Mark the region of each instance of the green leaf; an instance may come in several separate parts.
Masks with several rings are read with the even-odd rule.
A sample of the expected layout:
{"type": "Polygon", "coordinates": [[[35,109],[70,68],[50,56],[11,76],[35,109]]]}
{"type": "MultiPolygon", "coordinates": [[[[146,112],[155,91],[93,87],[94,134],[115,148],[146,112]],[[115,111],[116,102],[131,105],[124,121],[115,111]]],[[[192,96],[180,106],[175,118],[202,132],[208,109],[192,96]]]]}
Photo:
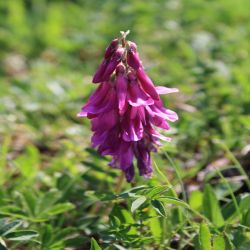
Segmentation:
{"type": "Polygon", "coordinates": [[[45,248],[42,250],[48,250],[46,249],[55,250],[59,250],[64,249],[65,245],[63,241],[56,241],[58,242],[53,242],[50,246],[49,244],[49,248],[45,248]]]}
{"type": "Polygon", "coordinates": [[[49,209],[60,199],[61,195],[61,193],[57,190],[50,190],[50,191],[43,195],[39,200],[37,206],[37,213],[43,213],[49,209]]]}
{"type": "Polygon", "coordinates": [[[21,226],[22,222],[23,221],[17,220],[11,222],[0,226],[0,236],[4,236],[13,231],[20,226],[21,226]]]}
{"type": "Polygon", "coordinates": [[[227,250],[226,247],[224,237],[220,235],[217,235],[213,240],[213,250],[227,250]]]}
{"type": "Polygon", "coordinates": [[[127,250],[127,249],[120,245],[116,244],[114,244],[114,247],[116,247],[116,249],[121,250],[127,250]]]}
{"type": "Polygon", "coordinates": [[[85,229],[86,228],[90,225],[96,224],[98,221],[99,217],[97,216],[86,216],[82,217],[80,220],[79,218],[78,224],[81,229],[85,229]]]}
{"type": "Polygon", "coordinates": [[[110,215],[110,221],[111,227],[115,227],[115,228],[120,226],[121,223],[120,222],[119,218],[115,216],[110,215]]]}
{"type": "Polygon", "coordinates": [[[190,207],[195,210],[199,210],[202,206],[203,193],[199,190],[194,190],[196,191],[193,191],[190,193],[189,200],[190,207]]]}
{"type": "Polygon", "coordinates": [[[214,192],[212,188],[208,183],[205,187],[203,199],[203,207],[204,215],[215,225],[219,227],[223,225],[224,224],[224,220],[222,216],[220,208],[216,197],[214,192]]]}
{"type": "Polygon", "coordinates": [[[91,246],[90,250],[101,250],[100,246],[98,244],[94,238],[91,238],[91,246]]]}
{"type": "Polygon", "coordinates": [[[146,197],[144,196],[142,196],[138,198],[134,201],[133,202],[131,206],[131,211],[132,213],[136,211],[135,210],[139,208],[146,200],[146,197]]]}
{"type": "Polygon", "coordinates": [[[163,193],[164,192],[168,191],[169,189],[169,187],[165,185],[166,186],[157,186],[152,188],[147,191],[146,195],[148,198],[152,198],[163,193]]]}
{"type": "Polygon", "coordinates": [[[156,200],[151,200],[151,203],[156,212],[160,215],[164,217],[165,217],[167,216],[164,204],[163,203],[163,202],[156,200]]]}
{"type": "MultiPolygon", "coordinates": [[[[135,223],[135,221],[130,211],[117,204],[115,204],[110,214],[110,216],[114,216],[118,218],[122,226],[123,225],[130,225],[135,223]]],[[[136,232],[137,232],[135,227],[131,227],[128,233],[129,235],[132,234],[136,234],[136,232]]]]}
{"type": "Polygon", "coordinates": [[[138,195],[136,194],[143,190],[148,189],[148,186],[143,185],[141,186],[135,187],[121,193],[121,195],[120,193],[118,197],[122,198],[125,199],[123,198],[135,197],[138,195]]]}
{"type": "Polygon", "coordinates": [[[149,187],[145,185],[140,185],[142,186],[137,186],[130,189],[124,192],[125,193],[126,192],[133,193],[137,193],[142,190],[148,189],[149,187]]]}
{"type": "Polygon", "coordinates": [[[249,250],[250,248],[250,241],[246,242],[245,242],[240,245],[237,250],[249,250]]]}
{"type": "Polygon", "coordinates": [[[193,238],[194,249],[197,250],[202,250],[200,242],[199,235],[197,235],[199,234],[195,235],[194,240],[193,238]]]}
{"type": "Polygon", "coordinates": [[[29,145],[26,149],[25,153],[18,156],[15,162],[21,173],[25,178],[30,179],[34,178],[36,176],[40,162],[40,155],[39,151],[35,146],[31,145],[29,145]]]}
{"type": "Polygon", "coordinates": [[[242,224],[246,226],[250,227],[250,208],[244,215],[242,219],[242,224]]]}
{"type": "MultiPolygon", "coordinates": [[[[243,183],[237,182],[229,182],[227,183],[220,183],[215,186],[214,191],[218,199],[221,199],[229,195],[231,191],[230,192],[230,187],[232,191],[234,194],[238,189],[242,187],[243,183]]],[[[216,174],[218,174],[218,171],[215,171],[216,174]]],[[[223,169],[219,170],[222,171],[222,170],[223,169]]]]}
{"type": "Polygon", "coordinates": [[[18,210],[13,212],[9,212],[9,206],[3,206],[5,207],[1,207],[0,214],[2,215],[11,217],[19,219],[27,220],[31,219],[29,218],[20,211],[18,210]]]}
{"type": "Polygon", "coordinates": [[[68,237],[73,235],[77,233],[77,229],[73,227],[66,227],[68,228],[64,228],[60,230],[60,231],[56,233],[53,239],[55,240],[59,240],[57,241],[62,240],[68,238],[68,237]]]}
{"type": "Polygon", "coordinates": [[[37,203],[37,199],[35,195],[34,191],[28,190],[23,191],[25,192],[20,193],[20,195],[23,205],[26,209],[27,211],[27,215],[28,213],[31,217],[35,215],[35,211],[37,203]]]}
{"type": "Polygon", "coordinates": [[[201,247],[202,250],[211,250],[211,236],[209,228],[207,224],[206,223],[202,223],[200,224],[199,239],[201,247]]]}
{"type": "MultiPolygon", "coordinates": [[[[233,201],[231,201],[223,207],[222,212],[225,219],[225,220],[229,220],[237,215],[237,212],[233,201]]],[[[248,195],[240,195],[236,197],[236,200],[239,206],[240,211],[243,212],[249,209],[250,209],[250,195],[246,194],[248,195]]]]}
{"type": "MultiPolygon", "coordinates": [[[[0,150],[0,164],[1,168],[0,183],[1,187],[2,185],[5,181],[6,180],[8,180],[8,177],[10,173],[9,169],[5,167],[6,165],[7,160],[8,156],[8,153],[11,141],[11,135],[6,135],[3,141],[1,141],[0,150]]],[[[1,200],[0,203],[1,205],[1,200]]]]}
{"type": "Polygon", "coordinates": [[[85,244],[83,243],[87,244],[86,243],[88,239],[88,238],[85,237],[81,235],[82,236],[77,236],[64,240],[64,243],[65,247],[72,247],[74,248],[68,248],[71,249],[76,249],[75,247],[79,247],[77,249],[81,249],[81,247],[85,244]]]}
{"type": "Polygon", "coordinates": [[[160,197],[156,199],[159,201],[161,201],[165,203],[172,204],[179,206],[183,206],[184,207],[189,208],[189,205],[183,201],[177,198],[170,196],[163,196],[165,197],[160,197]]]}
{"type": "Polygon", "coordinates": [[[0,229],[1,227],[2,226],[7,223],[8,219],[6,218],[1,218],[0,221],[0,229]]]}
{"type": "Polygon", "coordinates": [[[75,207],[72,203],[66,202],[67,203],[63,203],[57,204],[52,207],[46,211],[47,214],[51,216],[52,216],[66,212],[73,209],[75,207]]]}
{"type": "Polygon", "coordinates": [[[38,236],[38,233],[36,231],[26,230],[22,230],[18,231],[12,232],[8,234],[5,236],[8,240],[17,241],[27,241],[33,238],[38,236]]]}
{"type": "Polygon", "coordinates": [[[240,204],[239,206],[241,211],[243,211],[249,209],[250,209],[250,194],[246,195],[245,195],[241,197],[240,204]]]}
{"type": "Polygon", "coordinates": [[[162,223],[164,223],[166,222],[162,220],[167,220],[164,218],[160,218],[162,217],[157,216],[157,213],[155,209],[150,209],[149,212],[150,219],[149,220],[148,219],[149,223],[150,230],[152,234],[155,239],[155,241],[160,241],[161,237],[162,237],[162,233],[163,229],[162,223]]]}
{"type": "Polygon", "coordinates": [[[48,225],[44,225],[44,226],[41,231],[43,232],[40,233],[41,237],[41,243],[42,249],[49,245],[52,239],[53,235],[53,230],[51,225],[49,223],[48,225]]]}
{"type": "MultiPolygon", "coordinates": [[[[125,209],[121,209],[120,212],[121,216],[123,219],[124,223],[129,224],[131,224],[135,222],[133,217],[131,213],[130,214],[129,210],[125,209]]],[[[119,220],[121,221],[120,217],[119,220]]]]}
{"type": "Polygon", "coordinates": [[[229,238],[227,234],[223,234],[225,235],[225,246],[226,250],[235,250],[235,248],[233,244],[229,238]]]}
{"type": "Polygon", "coordinates": [[[5,242],[1,239],[1,236],[0,238],[0,250],[7,250],[5,242]]]}

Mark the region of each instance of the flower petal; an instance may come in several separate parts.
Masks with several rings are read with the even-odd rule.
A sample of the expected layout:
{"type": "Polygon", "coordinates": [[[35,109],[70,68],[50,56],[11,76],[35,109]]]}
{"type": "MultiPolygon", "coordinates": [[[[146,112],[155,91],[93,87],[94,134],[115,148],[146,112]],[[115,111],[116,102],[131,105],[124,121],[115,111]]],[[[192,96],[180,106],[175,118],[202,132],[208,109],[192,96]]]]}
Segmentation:
{"type": "Polygon", "coordinates": [[[114,89],[112,87],[109,92],[108,92],[104,98],[97,102],[90,102],[85,105],[82,109],[82,111],[87,113],[94,114],[98,114],[109,111],[111,109],[115,107],[115,104],[117,100],[117,97],[114,89]]]}
{"type": "Polygon", "coordinates": [[[140,120],[139,116],[136,116],[135,119],[129,119],[129,113],[126,118],[125,116],[125,120],[124,118],[122,124],[122,129],[123,131],[122,136],[123,140],[128,141],[137,141],[141,139],[142,139],[143,135],[143,126],[141,121],[140,120]]]}
{"type": "Polygon", "coordinates": [[[132,78],[132,76],[128,76],[130,81],[130,83],[128,89],[128,101],[131,106],[137,107],[151,105],[154,103],[154,100],[149,96],[145,93],[138,83],[136,79],[137,78],[132,78]]]}
{"type": "Polygon", "coordinates": [[[173,111],[169,109],[164,108],[161,101],[157,101],[159,102],[155,102],[155,105],[147,106],[146,108],[150,115],[153,116],[158,116],[164,119],[166,119],[170,121],[175,122],[177,119],[178,121],[178,115],[173,111]]]}
{"type": "Polygon", "coordinates": [[[147,178],[151,177],[153,171],[152,166],[150,154],[150,152],[146,147],[144,140],[142,140],[138,142],[137,143],[135,148],[136,152],[137,164],[139,171],[140,175],[145,176],[143,177],[147,178]]]}
{"type": "Polygon", "coordinates": [[[116,79],[116,88],[117,92],[118,102],[119,113],[122,115],[124,114],[127,108],[126,101],[127,91],[127,87],[128,83],[127,79],[124,74],[125,73],[125,69],[124,66],[118,65],[116,71],[117,76],[116,79]]]}
{"type": "Polygon", "coordinates": [[[158,116],[155,116],[150,119],[150,120],[154,126],[156,126],[163,129],[169,130],[170,128],[169,124],[165,121],[166,120],[158,116]]]}
{"type": "Polygon", "coordinates": [[[116,110],[114,109],[111,110],[107,112],[105,112],[101,114],[97,117],[93,119],[92,120],[92,128],[91,126],[92,131],[103,131],[108,130],[115,126],[117,124],[118,120],[118,114],[116,110]]]}
{"type": "Polygon", "coordinates": [[[141,66],[137,71],[136,74],[142,87],[146,93],[150,95],[154,100],[159,100],[159,96],[152,81],[151,80],[147,75],[141,66]]]}
{"type": "Polygon", "coordinates": [[[97,147],[99,145],[103,144],[103,143],[105,140],[108,134],[108,132],[106,131],[97,131],[99,132],[95,132],[92,137],[91,140],[91,144],[93,148],[97,147]]]}
{"type": "Polygon", "coordinates": [[[131,164],[131,166],[123,172],[125,172],[125,175],[127,182],[131,182],[133,180],[135,173],[133,164],[131,164]]]}
{"type": "Polygon", "coordinates": [[[157,92],[159,95],[162,94],[166,94],[178,92],[180,91],[176,88],[170,88],[163,86],[156,86],[155,88],[157,92]]]}
{"type": "Polygon", "coordinates": [[[127,142],[121,142],[119,150],[120,167],[122,170],[126,170],[126,169],[130,168],[133,162],[133,151],[131,145],[131,143],[127,142]]]}

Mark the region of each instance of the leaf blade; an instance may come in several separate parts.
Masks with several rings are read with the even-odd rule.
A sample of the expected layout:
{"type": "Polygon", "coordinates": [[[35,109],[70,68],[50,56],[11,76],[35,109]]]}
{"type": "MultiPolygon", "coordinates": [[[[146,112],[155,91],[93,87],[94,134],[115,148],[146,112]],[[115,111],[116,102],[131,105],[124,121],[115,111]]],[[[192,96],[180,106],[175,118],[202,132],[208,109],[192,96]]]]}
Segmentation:
{"type": "Polygon", "coordinates": [[[141,196],[134,201],[133,202],[131,206],[131,212],[133,213],[146,201],[146,197],[145,196],[141,196]]]}

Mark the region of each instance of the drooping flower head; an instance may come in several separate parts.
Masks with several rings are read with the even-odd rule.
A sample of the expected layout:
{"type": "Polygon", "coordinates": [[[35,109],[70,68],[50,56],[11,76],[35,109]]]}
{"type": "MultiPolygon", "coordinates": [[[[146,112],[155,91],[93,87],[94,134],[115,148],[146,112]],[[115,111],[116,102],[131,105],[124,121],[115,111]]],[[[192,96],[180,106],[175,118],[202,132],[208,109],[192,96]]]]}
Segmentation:
{"type": "Polygon", "coordinates": [[[84,117],[91,119],[91,130],[93,131],[92,142],[92,146],[98,148],[98,152],[102,155],[110,155],[112,159],[109,165],[114,168],[119,168],[124,172],[128,182],[132,181],[135,175],[134,162],[135,157],[139,174],[147,178],[152,175],[151,151],[156,152],[160,140],[170,141],[171,139],[160,134],[156,129],[156,127],[167,130],[171,129],[168,121],[173,122],[179,118],[175,112],[164,107],[159,95],[179,92],[177,88],[169,88],[161,86],[155,87],[152,81],[146,73],[142,65],[137,49],[137,45],[133,42],[125,40],[127,32],[122,32],[122,37],[112,40],[105,52],[103,60],[96,72],[93,78],[93,83],[98,83],[99,85],[96,90],[90,97],[87,103],[83,106],[81,111],[77,116],[84,117]]]}

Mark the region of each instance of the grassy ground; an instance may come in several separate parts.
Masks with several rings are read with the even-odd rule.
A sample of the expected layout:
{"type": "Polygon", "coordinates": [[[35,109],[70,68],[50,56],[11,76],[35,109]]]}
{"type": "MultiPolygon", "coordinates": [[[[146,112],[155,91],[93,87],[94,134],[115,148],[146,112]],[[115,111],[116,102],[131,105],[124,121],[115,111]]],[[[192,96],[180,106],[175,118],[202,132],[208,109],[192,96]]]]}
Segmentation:
{"type": "Polygon", "coordinates": [[[0,249],[5,249],[4,244],[10,249],[46,250],[79,249],[98,249],[98,243],[102,249],[197,249],[207,250],[250,249],[250,195],[249,190],[250,148],[250,69],[250,17],[249,12],[250,4],[249,0],[181,0],[135,1],[108,0],[76,0],[72,1],[46,0],[10,0],[0,2],[0,172],[0,243],[0,249]],[[100,157],[90,146],[90,127],[87,119],[79,119],[75,116],[95,86],[91,84],[91,78],[109,41],[119,35],[119,30],[132,30],[128,39],[136,42],[148,73],[156,84],[180,88],[180,93],[164,99],[165,104],[179,114],[180,118],[171,131],[173,142],[164,144],[158,154],[154,154],[154,177],[148,181],[138,176],[132,185],[120,182],[119,172],[107,167],[108,158],[100,157]]]}

